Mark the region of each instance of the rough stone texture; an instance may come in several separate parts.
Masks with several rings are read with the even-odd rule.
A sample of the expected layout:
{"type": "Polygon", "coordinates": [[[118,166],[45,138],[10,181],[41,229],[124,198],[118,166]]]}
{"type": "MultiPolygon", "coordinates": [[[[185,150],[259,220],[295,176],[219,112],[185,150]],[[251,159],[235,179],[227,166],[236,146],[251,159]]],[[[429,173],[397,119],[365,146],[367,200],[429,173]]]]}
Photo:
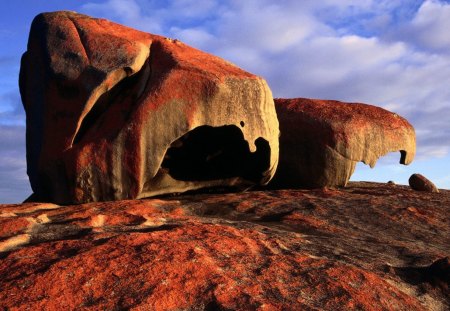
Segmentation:
{"type": "Polygon", "coordinates": [[[449,310],[449,278],[450,228],[449,219],[450,191],[442,190],[440,194],[414,191],[407,186],[366,183],[351,183],[344,189],[256,191],[237,194],[216,194],[188,195],[163,199],[134,200],[67,206],[31,203],[0,206],[0,301],[3,308],[16,310],[307,310],[449,310]]]}
{"type": "Polygon", "coordinates": [[[178,192],[212,186],[242,186],[267,183],[274,173],[278,159],[278,123],[271,92],[264,80],[244,71],[221,59],[190,47],[179,41],[141,32],[103,19],[97,19],[71,12],[55,12],[38,15],[32,23],[27,51],[23,54],[20,75],[20,89],[27,117],[27,151],[28,173],[35,198],[60,203],[97,201],[147,197],[163,193],[178,192]]]}
{"type": "Polygon", "coordinates": [[[439,191],[435,184],[421,174],[412,174],[409,179],[409,184],[412,189],[419,191],[425,191],[430,192],[439,193],[439,191]]]}
{"type": "Polygon", "coordinates": [[[413,127],[404,119],[396,114],[375,106],[357,103],[346,103],[337,101],[297,98],[295,99],[274,99],[280,124],[280,160],[277,172],[272,182],[273,186],[313,188],[327,186],[345,186],[353,173],[357,162],[361,161],[373,167],[379,157],[394,151],[401,151],[400,163],[409,164],[413,160],[415,153],[415,133],[413,127]]]}

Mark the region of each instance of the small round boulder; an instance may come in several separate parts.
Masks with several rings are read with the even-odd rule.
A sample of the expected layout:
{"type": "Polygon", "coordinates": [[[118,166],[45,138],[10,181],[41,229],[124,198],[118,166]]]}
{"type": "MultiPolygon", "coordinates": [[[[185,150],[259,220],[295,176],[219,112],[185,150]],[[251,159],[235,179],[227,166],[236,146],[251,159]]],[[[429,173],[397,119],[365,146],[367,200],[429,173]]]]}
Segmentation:
{"type": "Polygon", "coordinates": [[[409,179],[409,184],[410,186],[413,190],[430,192],[439,193],[439,191],[433,182],[432,182],[422,175],[420,174],[412,174],[410,178],[409,179]]]}

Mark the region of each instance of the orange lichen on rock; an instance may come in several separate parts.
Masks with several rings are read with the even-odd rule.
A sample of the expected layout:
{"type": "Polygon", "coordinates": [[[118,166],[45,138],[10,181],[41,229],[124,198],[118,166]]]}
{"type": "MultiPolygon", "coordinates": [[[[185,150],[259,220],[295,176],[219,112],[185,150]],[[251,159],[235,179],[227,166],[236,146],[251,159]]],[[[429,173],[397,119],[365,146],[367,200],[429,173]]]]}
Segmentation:
{"type": "Polygon", "coordinates": [[[272,184],[277,186],[288,187],[302,187],[311,188],[329,186],[345,186],[349,180],[354,171],[356,163],[361,161],[373,167],[378,158],[390,152],[400,151],[401,155],[400,163],[405,164],[411,163],[415,154],[415,133],[413,127],[403,118],[382,108],[360,103],[347,103],[331,100],[324,100],[300,98],[293,99],[275,99],[276,108],[280,124],[280,161],[277,172],[272,184]]]}
{"type": "Polygon", "coordinates": [[[349,307],[353,306],[370,310],[376,310],[373,305],[374,300],[388,308],[391,303],[405,310],[409,308],[420,310],[420,305],[417,301],[391,286],[373,273],[364,272],[359,269],[323,259],[316,259],[289,252],[277,245],[276,241],[265,234],[246,229],[241,230],[218,224],[203,224],[197,222],[191,225],[185,224],[171,230],[163,228],[150,232],[141,231],[93,241],[59,241],[28,247],[25,253],[19,250],[0,263],[0,274],[4,277],[2,281],[6,286],[0,296],[7,306],[23,308],[29,306],[50,310],[65,308],[74,309],[149,308],[153,310],[171,310],[192,308],[203,309],[227,309],[238,310],[268,307],[276,310],[290,307],[303,308],[323,307],[327,309],[336,306],[349,307]],[[28,270],[28,275],[13,283],[15,273],[4,275],[5,269],[16,271],[28,270]],[[32,292],[32,295],[12,295],[6,298],[8,293],[16,292],[20,287],[23,292],[32,292]],[[378,301],[380,296],[387,301],[378,301]],[[28,259],[21,259],[26,254],[28,259]]]}
{"type": "Polygon", "coordinates": [[[446,218],[450,204],[450,193],[444,190],[440,193],[419,193],[406,187],[364,183],[352,184],[328,197],[318,190],[251,191],[243,193],[185,195],[174,198],[102,202],[65,206],[31,204],[0,206],[2,226],[9,229],[19,223],[23,230],[9,230],[0,237],[0,301],[3,308],[15,310],[124,310],[345,310],[446,310],[449,306],[445,276],[448,272],[449,228],[446,218]],[[435,216],[435,221],[426,222],[407,211],[426,207],[427,211],[435,216]],[[386,215],[394,215],[406,210],[400,221],[386,215]]]}

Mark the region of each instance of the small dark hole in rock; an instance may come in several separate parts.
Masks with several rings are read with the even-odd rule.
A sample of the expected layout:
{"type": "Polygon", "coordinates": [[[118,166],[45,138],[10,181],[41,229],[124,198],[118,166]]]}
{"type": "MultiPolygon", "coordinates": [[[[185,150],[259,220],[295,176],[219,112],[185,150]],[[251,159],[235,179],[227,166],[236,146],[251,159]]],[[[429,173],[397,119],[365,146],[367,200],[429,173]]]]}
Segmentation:
{"type": "Polygon", "coordinates": [[[406,151],[402,150],[400,150],[401,157],[400,158],[400,164],[405,164],[406,160],[406,155],[407,155],[406,151]]]}
{"type": "Polygon", "coordinates": [[[77,60],[81,59],[80,55],[76,53],[72,52],[67,52],[64,54],[64,58],[70,60],[70,59],[77,60]]]}
{"type": "Polygon", "coordinates": [[[132,75],[133,71],[130,67],[125,67],[124,70],[127,75],[128,76],[132,75]]]}
{"type": "Polygon", "coordinates": [[[245,125],[244,121],[240,121],[241,128],[242,127],[246,126],[245,125]]]}
{"type": "Polygon", "coordinates": [[[171,147],[168,150],[161,166],[168,171],[173,178],[178,180],[189,181],[215,180],[236,177],[242,177],[247,180],[256,182],[260,181],[265,171],[269,168],[270,162],[270,147],[267,141],[260,137],[255,142],[257,149],[254,153],[250,152],[249,146],[248,142],[244,139],[242,132],[237,126],[231,125],[221,127],[201,126],[196,128],[172,143],[171,147]]]}

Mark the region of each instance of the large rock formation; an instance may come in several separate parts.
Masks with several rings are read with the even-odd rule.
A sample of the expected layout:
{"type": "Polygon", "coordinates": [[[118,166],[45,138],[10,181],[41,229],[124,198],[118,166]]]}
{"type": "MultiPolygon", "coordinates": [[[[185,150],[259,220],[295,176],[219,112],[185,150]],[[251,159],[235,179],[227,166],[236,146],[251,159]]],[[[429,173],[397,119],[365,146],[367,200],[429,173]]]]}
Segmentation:
{"type": "Polygon", "coordinates": [[[348,187],[337,190],[287,190],[173,197],[162,200],[154,199],[102,202],[71,206],[47,204],[0,205],[0,306],[7,310],[287,310],[450,310],[449,278],[450,230],[448,219],[450,208],[450,191],[442,190],[440,194],[415,191],[406,186],[365,183],[350,183],[348,187]]]}
{"type": "Polygon", "coordinates": [[[71,12],[56,12],[38,15],[32,23],[27,52],[23,55],[20,76],[20,89],[27,117],[27,151],[28,173],[35,198],[62,203],[137,198],[214,186],[245,186],[253,184],[266,184],[274,173],[278,159],[278,123],[271,93],[264,80],[246,72],[223,60],[190,47],[178,41],[134,30],[103,19],[97,19],[71,12]]]}
{"type": "Polygon", "coordinates": [[[353,173],[357,162],[361,161],[373,167],[379,157],[394,151],[401,151],[400,163],[408,164],[413,160],[415,153],[415,132],[412,126],[403,118],[396,114],[375,106],[357,103],[347,103],[331,100],[324,100],[298,98],[294,99],[274,99],[280,124],[280,160],[276,175],[271,184],[280,187],[300,187],[311,188],[327,186],[345,186],[353,173]]]}

